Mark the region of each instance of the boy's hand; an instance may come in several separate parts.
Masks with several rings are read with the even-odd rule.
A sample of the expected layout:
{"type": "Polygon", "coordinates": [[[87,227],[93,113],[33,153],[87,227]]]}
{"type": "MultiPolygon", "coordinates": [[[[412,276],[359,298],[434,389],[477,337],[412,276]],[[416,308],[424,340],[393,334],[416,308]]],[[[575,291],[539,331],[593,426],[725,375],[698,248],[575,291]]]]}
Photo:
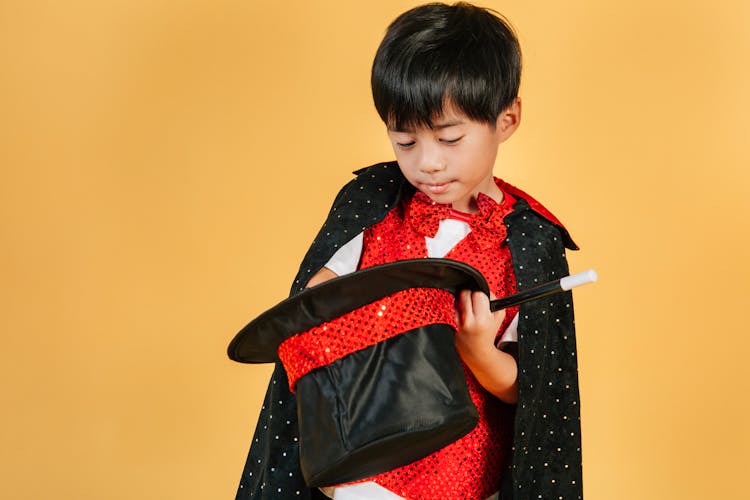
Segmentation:
{"type": "Polygon", "coordinates": [[[459,296],[457,315],[458,331],[456,335],[456,348],[461,358],[484,388],[503,401],[514,404],[517,400],[517,363],[512,356],[496,348],[495,341],[500,327],[505,317],[505,310],[490,312],[489,298],[485,293],[463,290],[459,296]]]}
{"type": "MultiPolygon", "coordinates": [[[[490,312],[490,298],[483,292],[463,290],[460,294],[457,315],[457,320],[459,332],[456,343],[460,353],[467,350],[467,354],[473,353],[480,354],[490,349],[495,349],[495,340],[501,325],[505,317],[505,310],[490,312]]],[[[490,295],[493,300],[495,295],[490,295]]]]}

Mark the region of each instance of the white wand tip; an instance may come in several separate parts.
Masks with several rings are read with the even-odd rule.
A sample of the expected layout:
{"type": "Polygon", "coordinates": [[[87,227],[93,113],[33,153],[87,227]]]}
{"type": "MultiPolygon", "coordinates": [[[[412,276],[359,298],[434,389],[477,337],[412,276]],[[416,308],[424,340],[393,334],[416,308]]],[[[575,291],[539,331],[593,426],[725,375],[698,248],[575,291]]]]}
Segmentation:
{"type": "Polygon", "coordinates": [[[592,269],[573,275],[565,277],[560,280],[560,285],[563,290],[566,291],[570,290],[575,287],[586,284],[596,282],[598,278],[596,271],[592,269]]]}

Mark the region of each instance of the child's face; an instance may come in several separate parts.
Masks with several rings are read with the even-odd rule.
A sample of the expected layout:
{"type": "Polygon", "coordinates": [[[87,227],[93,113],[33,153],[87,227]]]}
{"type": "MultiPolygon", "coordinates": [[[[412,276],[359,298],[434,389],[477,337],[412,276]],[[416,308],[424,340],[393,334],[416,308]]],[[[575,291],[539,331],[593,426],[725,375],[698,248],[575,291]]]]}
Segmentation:
{"type": "Polygon", "coordinates": [[[433,127],[422,126],[412,130],[394,130],[389,127],[388,132],[400,169],[408,181],[434,201],[443,204],[451,204],[455,210],[472,213],[476,211],[475,198],[480,191],[499,201],[502,195],[493,180],[493,168],[499,145],[511,135],[520,122],[520,100],[517,100],[498,116],[496,127],[472,120],[449,104],[444,109],[442,115],[432,120],[433,127]]]}

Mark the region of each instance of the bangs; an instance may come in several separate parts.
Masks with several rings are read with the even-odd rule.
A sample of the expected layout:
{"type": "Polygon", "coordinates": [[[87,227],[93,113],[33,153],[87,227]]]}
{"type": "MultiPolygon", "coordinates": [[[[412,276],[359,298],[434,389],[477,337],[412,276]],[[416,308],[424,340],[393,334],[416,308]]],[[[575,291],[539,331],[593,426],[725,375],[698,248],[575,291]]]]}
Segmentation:
{"type": "Polygon", "coordinates": [[[460,68],[451,68],[441,71],[433,65],[425,64],[423,68],[412,66],[412,73],[404,75],[400,78],[395,78],[381,89],[375,100],[382,104],[378,109],[379,115],[390,129],[402,131],[415,129],[424,126],[432,129],[435,120],[443,115],[447,106],[475,121],[487,123],[493,125],[500,111],[509,105],[516,96],[507,99],[507,103],[499,101],[497,94],[494,102],[486,98],[488,83],[479,78],[473,78],[460,68]]]}

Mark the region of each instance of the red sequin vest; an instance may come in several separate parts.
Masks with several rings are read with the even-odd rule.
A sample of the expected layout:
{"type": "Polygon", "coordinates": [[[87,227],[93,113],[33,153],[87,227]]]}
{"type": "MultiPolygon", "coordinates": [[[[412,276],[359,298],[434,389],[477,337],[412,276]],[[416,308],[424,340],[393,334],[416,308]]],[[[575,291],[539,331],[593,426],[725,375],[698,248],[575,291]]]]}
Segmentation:
{"type": "MultiPolygon", "coordinates": [[[[480,418],[478,425],[466,436],[420,460],[368,479],[409,500],[442,498],[483,500],[498,491],[512,442],[513,407],[499,401],[482,387],[468,368],[464,366],[468,386],[471,397],[479,412],[480,418]]],[[[424,236],[416,232],[404,218],[404,210],[402,206],[391,211],[384,220],[365,231],[362,257],[360,269],[397,260],[427,257],[427,250],[424,236]]],[[[489,248],[479,250],[470,233],[444,257],[464,262],[478,269],[486,278],[493,293],[499,297],[514,293],[516,289],[515,280],[509,249],[504,240],[489,248]]],[[[510,212],[514,199],[506,194],[502,204],[496,209],[510,212]]],[[[508,310],[500,332],[505,330],[517,311],[508,310]]]]}
{"type": "MultiPolygon", "coordinates": [[[[483,500],[498,491],[512,443],[513,406],[502,403],[483,388],[465,365],[464,370],[470,395],[479,413],[479,423],[471,432],[455,442],[415,462],[363,480],[372,481],[409,500],[441,498],[483,500]]],[[[298,379],[313,369],[330,363],[339,358],[405,331],[429,324],[446,323],[455,327],[453,297],[446,291],[434,289],[412,289],[389,296],[287,340],[279,347],[279,355],[284,363],[292,391],[298,379]]],[[[360,269],[404,259],[424,258],[428,256],[425,237],[414,229],[405,216],[410,200],[406,201],[389,212],[383,220],[365,230],[360,269]]],[[[470,233],[444,256],[471,265],[483,274],[494,294],[499,297],[511,294],[517,290],[509,249],[504,239],[487,248],[480,249],[470,233]]],[[[512,210],[513,197],[506,193],[503,202],[496,208],[506,214],[512,210]]],[[[504,331],[518,310],[514,308],[508,310],[500,331],[504,331]]]]}

